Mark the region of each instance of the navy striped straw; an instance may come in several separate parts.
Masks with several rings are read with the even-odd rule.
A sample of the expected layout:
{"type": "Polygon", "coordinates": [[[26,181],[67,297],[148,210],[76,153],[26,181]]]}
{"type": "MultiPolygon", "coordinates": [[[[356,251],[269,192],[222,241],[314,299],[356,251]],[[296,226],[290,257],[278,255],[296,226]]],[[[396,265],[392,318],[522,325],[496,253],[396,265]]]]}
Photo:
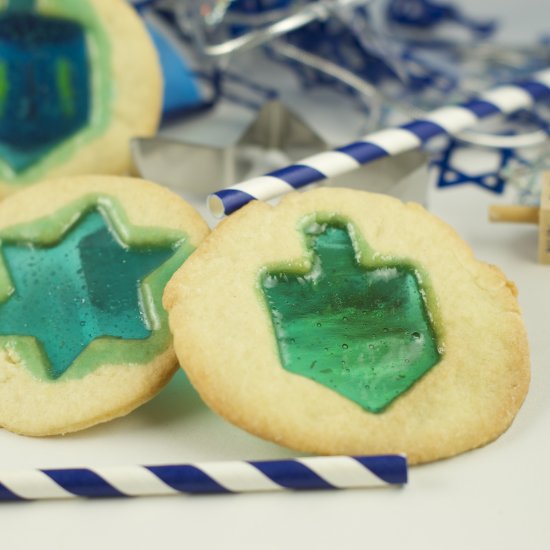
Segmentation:
{"type": "Polygon", "coordinates": [[[0,470],[0,501],[11,501],[47,499],[150,496],[155,495],[172,495],[184,493],[229,493],[321,489],[345,489],[401,485],[407,483],[407,461],[403,455],[382,455],[378,456],[337,456],[258,461],[237,461],[183,464],[175,465],[21,470],[0,470]]]}
{"type": "Polygon", "coordinates": [[[481,120],[496,115],[509,114],[518,110],[532,108],[535,102],[550,98],[550,68],[536,73],[529,79],[496,88],[482,94],[477,98],[460,105],[443,107],[432,112],[421,119],[410,122],[396,128],[382,130],[368,135],[355,142],[334,150],[323,152],[306,158],[293,165],[272,172],[266,175],[254,178],[219,191],[208,197],[208,206],[212,214],[217,217],[230,214],[253,200],[268,200],[313,183],[337,176],[384,157],[392,156],[421,147],[434,137],[445,135],[454,135],[474,126],[481,120]]]}

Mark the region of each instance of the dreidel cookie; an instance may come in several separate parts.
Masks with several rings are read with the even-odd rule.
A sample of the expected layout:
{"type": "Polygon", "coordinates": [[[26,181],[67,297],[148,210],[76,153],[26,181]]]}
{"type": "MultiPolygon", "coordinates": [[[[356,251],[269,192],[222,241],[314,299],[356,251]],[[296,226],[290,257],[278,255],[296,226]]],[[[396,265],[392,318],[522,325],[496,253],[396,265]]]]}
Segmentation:
{"type": "Polygon", "coordinates": [[[510,425],[526,394],[529,380],[528,344],[513,285],[496,268],[476,260],[467,245],[448,226],[416,204],[404,204],[391,197],[350,190],[325,188],[288,196],[276,207],[255,201],[224,221],[174,276],[163,295],[178,356],[191,381],[208,405],[232,422],[263,438],[307,453],[356,455],[363,454],[406,453],[413,464],[455,455],[492,441],[510,425]]]}
{"type": "Polygon", "coordinates": [[[177,368],[166,314],[161,303],[165,283],[207,235],[208,229],[201,217],[184,201],[165,189],[143,180],[104,176],[82,176],[41,183],[11,196],[0,203],[0,426],[22,434],[46,435],[70,432],[125,414],[149,399],[167,383],[177,368]]]}
{"type": "Polygon", "coordinates": [[[91,173],[122,174],[130,169],[129,141],[133,136],[149,135],[155,132],[160,118],[162,95],[162,79],[154,47],[141,20],[125,0],[6,0],[0,10],[0,197],[46,177],[91,173]]]}

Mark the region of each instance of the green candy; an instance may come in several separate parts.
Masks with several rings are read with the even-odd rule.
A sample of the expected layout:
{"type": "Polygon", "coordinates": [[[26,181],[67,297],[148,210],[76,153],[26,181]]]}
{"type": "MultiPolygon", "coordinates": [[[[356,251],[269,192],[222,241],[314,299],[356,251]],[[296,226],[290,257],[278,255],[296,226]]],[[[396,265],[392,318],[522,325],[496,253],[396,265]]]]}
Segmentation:
{"type": "Polygon", "coordinates": [[[441,356],[426,304],[425,292],[419,281],[418,271],[412,266],[397,262],[374,265],[373,252],[368,250],[359,263],[348,229],[343,223],[332,221],[328,224],[311,224],[305,232],[306,245],[313,257],[312,267],[308,274],[268,267],[261,279],[261,286],[270,311],[282,366],[288,371],[315,380],[373,413],[381,412],[437,363],[441,356]]]}

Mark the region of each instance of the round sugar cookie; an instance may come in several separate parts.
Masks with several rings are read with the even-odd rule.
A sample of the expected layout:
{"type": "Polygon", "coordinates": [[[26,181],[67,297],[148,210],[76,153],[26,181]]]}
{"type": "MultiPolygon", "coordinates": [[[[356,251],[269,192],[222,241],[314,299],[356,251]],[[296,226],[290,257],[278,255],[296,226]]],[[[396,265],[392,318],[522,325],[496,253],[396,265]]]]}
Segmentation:
{"type": "Polygon", "coordinates": [[[153,135],[160,119],[162,98],[162,78],[155,48],[142,21],[126,0],[5,0],[0,11],[0,198],[39,180],[61,176],[80,174],[126,174],[131,168],[130,139],[136,136],[153,135]]]}
{"type": "Polygon", "coordinates": [[[513,286],[498,269],[475,259],[470,249],[451,228],[416,204],[404,204],[395,198],[353,190],[324,188],[286,196],[276,208],[257,200],[223,221],[168,283],[164,296],[176,352],[190,379],[206,403],[226,419],[256,435],[306,453],[358,455],[385,453],[407,453],[411,464],[436,460],[469,450],[493,440],[510,425],[526,394],[530,377],[526,335],[513,286]]]}
{"type": "Polygon", "coordinates": [[[25,435],[50,435],[71,432],[126,414],[152,397],[167,383],[177,368],[166,312],[162,306],[162,294],[167,281],[210,231],[196,211],[178,196],[155,184],[137,179],[109,176],[76,176],[37,184],[0,202],[0,426],[25,435]]]}

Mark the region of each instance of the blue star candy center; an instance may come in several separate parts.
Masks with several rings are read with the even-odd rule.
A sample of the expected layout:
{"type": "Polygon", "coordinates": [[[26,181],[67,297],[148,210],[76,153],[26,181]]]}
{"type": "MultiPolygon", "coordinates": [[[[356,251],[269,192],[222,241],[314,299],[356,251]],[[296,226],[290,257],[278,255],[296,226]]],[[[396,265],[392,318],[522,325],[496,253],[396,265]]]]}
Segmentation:
{"type": "Polygon", "coordinates": [[[96,208],[81,215],[79,220],[68,229],[59,241],[49,246],[38,246],[30,242],[1,242],[1,249],[13,289],[12,293],[0,305],[0,336],[33,337],[49,363],[48,377],[55,380],[64,374],[79,355],[94,340],[105,337],[128,340],[146,339],[151,333],[151,327],[144,310],[140,288],[143,279],[173,255],[175,248],[168,246],[127,246],[121,242],[101,211],[96,208]]]}

